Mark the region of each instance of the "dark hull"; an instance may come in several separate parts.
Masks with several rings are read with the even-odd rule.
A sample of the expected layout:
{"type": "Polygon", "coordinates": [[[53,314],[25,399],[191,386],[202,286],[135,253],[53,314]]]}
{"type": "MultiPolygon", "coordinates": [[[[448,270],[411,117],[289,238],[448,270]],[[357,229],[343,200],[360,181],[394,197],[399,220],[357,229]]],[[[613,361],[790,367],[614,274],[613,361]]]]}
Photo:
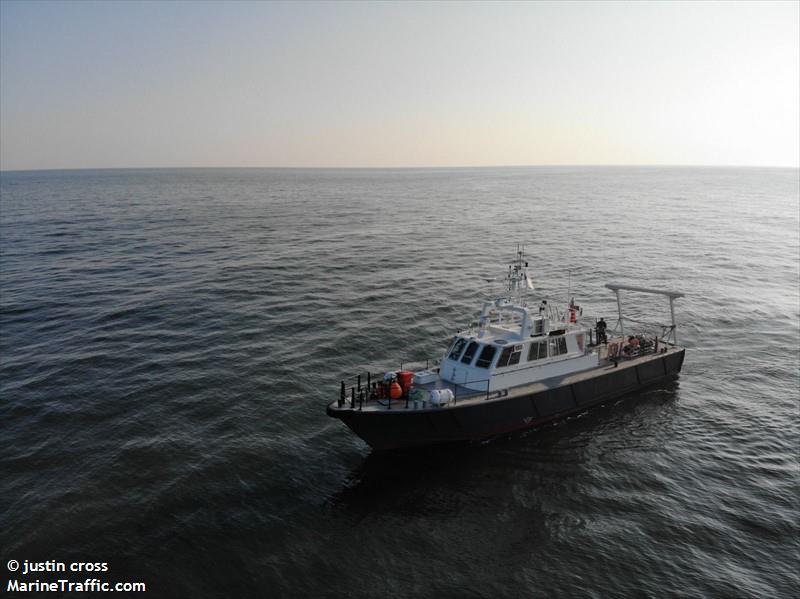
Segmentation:
{"type": "Polygon", "coordinates": [[[387,450],[445,443],[483,440],[497,435],[534,427],[584,411],[589,408],[674,377],[680,372],[685,354],[684,349],[677,349],[665,354],[600,370],[593,376],[585,376],[574,382],[556,383],[549,388],[528,394],[473,402],[438,409],[406,410],[399,401],[397,409],[377,411],[338,409],[332,403],[328,408],[329,415],[340,419],[375,450],[387,450]]]}

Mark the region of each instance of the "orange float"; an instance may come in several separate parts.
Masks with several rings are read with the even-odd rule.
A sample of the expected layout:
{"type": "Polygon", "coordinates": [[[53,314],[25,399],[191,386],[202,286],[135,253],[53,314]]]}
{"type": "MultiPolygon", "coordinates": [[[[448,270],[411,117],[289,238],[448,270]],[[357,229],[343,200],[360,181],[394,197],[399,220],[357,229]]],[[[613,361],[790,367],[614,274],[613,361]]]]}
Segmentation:
{"type": "Polygon", "coordinates": [[[401,386],[395,380],[391,383],[389,395],[391,399],[400,399],[403,395],[403,390],[401,386]]]}

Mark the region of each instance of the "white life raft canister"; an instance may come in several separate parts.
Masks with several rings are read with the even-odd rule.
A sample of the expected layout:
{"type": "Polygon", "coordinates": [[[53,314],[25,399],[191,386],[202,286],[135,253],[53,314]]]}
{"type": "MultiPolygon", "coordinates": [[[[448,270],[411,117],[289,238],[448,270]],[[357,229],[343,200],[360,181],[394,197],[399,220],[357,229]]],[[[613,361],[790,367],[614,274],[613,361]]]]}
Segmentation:
{"type": "Polygon", "coordinates": [[[448,403],[455,398],[452,390],[448,389],[435,389],[430,392],[430,403],[438,406],[449,404],[448,403]]]}

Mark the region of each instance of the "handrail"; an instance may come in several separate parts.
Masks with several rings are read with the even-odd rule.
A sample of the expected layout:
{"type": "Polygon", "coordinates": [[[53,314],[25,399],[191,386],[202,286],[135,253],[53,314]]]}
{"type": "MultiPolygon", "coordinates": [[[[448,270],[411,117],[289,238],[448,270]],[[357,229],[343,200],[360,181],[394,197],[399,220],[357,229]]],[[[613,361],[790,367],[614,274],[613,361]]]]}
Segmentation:
{"type": "MultiPolygon", "coordinates": [[[[417,365],[422,365],[423,361],[421,360],[406,362],[400,361],[400,370],[409,369],[417,365]]],[[[429,358],[424,360],[426,370],[432,367],[438,366],[441,362],[441,357],[431,359],[429,358]]]]}
{"type": "Polygon", "coordinates": [[[453,384],[454,404],[457,402],[457,389],[459,385],[464,386],[471,384],[485,382],[486,384],[486,395],[485,399],[489,400],[490,384],[491,379],[479,379],[471,381],[466,381],[460,384],[455,382],[451,383],[453,384]]]}
{"type": "MultiPolygon", "coordinates": [[[[358,395],[359,410],[365,401],[369,402],[369,392],[377,386],[378,382],[383,380],[383,377],[389,370],[382,373],[375,373],[367,371],[363,379],[361,374],[346,376],[340,379],[340,397],[338,403],[340,408],[348,401],[347,392],[347,387],[350,386],[350,395],[349,400],[351,408],[355,409],[356,395],[358,395]],[[346,383],[355,383],[355,385],[346,385],[346,383]]],[[[438,367],[441,362],[441,358],[428,359],[424,360],[426,369],[438,367]]],[[[424,361],[418,361],[414,362],[405,362],[406,367],[417,364],[421,365],[424,361]]],[[[403,370],[404,363],[400,362],[400,370],[403,370]]],[[[391,406],[391,398],[389,401],[389,409],[391,406]]],[[[408,397],[405,402],[408,403],[408,397]]]]}
{"type": "Polygon", "coordinates": [[[614,354],[609,354],[607,349],[605,359],[612,362],[617,362],[625,360],[631,360],[643,356],[660,353],[664,351],[664,347],[659,347],[659,343],[669,346],[674,346],[674,344],[657,337],[644,337],[644,344],[639,346],[628,354],[626,354],[622,351],[623,345],[627,340],[627,336],[620,336],[609,339],[608,346],[616,345],[616,350],[614,354]]]}
{"type": "MultiPolygon", "coordinates": [[[[377,377],[373,378],[371,372],[367,372],[365,381],[362,379],[362,375],[355,375],[341,379],[340,386],[340,397],[338,401],[338,406],[340,407],[349,402],[351,409],[355,409],[356,401],[362,410],[363,404],[370,401],[370,391],[375,389],[378,384],[383,382],[382,377],[377,377]],[[346,381],[355,381],[356,385],[349,386],[349,395],[347,388],[346,381]],[[366,383],[362,387],[362,382],[366,383]]],[[[464,387],[469,384],[486,383],[486,394],[485,399],[489,400],[491,378],[485,379],[478,379],[461,383],[452,382],[453,400],[454,405],[457,401],[458,387],[460,386],[464,387]]],[[[387,405],[387,409],[391,409],[392,398],[386,397],[388,401],[387,405]]],[[[408,408],[408,395],[407,393],[405,399],[408,408]]]]}
{"type": "MultiPolygon", "coordinates": [[[[407,369],[411,367],[420,366],[424,363],[426,369],[438,366],[441,362],[441,357],[437,357],[435,358],[429,358],[422,360],[418,360],[406,362],[401,361],[399,370],[407,369]]],[[[349,381],[357,381],[359,377],[362,377],[362,374],[352,374],[354,375],[345,376],[339,379],[346,382],[349,381]]],[[[368,375],[374,378],[382,375],[391,370],[390,368],[382,372],[365,371],[364,375],[368,375]]]]}

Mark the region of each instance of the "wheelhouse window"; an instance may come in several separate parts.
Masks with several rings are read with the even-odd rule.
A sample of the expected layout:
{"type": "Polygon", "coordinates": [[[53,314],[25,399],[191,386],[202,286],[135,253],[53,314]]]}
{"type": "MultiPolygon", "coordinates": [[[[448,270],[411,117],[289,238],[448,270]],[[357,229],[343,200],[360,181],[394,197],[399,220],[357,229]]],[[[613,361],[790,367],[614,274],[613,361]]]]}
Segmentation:
{"type": "Polygon", "coordinates": [[[462,358],[461,357],[461,362],[470,365],[479,346],[477,342],[473,341],[469,343],[469,344],[462,358]]]}
{"type": "Polygon", "coordinates": [[[503,348],[497,363],[497,368],[519,364],[521,353],[522,353],[523,345],[519,344],[519,345],[510,346],[503,348]]]}
{"type": "Polygon", "coordinates": [[[464,338],[458,338],[455,343],[448,357],[453,360],[457,360],[461,354],[467,342],[464,338]]]}
{"type": "Polygon", "coordinates": [[[487,368],[490,366],[496,352],[496,347],[492,345],[486,345],[481,352],[475,366],[482,368],[487,368]]]}
{"type": "Polygon", "coordinates": [[[550,355],[553,356],[561,355],[567,353],[566,337],[562,336],[550,338],[550,355]]]}
{"type": "Polygon", "coordinates": [[[547,358],[547,341],[541,341],[539,342],[533,342],[530,346],[528,357],[528,361],[532,361],[547,358]]]}

